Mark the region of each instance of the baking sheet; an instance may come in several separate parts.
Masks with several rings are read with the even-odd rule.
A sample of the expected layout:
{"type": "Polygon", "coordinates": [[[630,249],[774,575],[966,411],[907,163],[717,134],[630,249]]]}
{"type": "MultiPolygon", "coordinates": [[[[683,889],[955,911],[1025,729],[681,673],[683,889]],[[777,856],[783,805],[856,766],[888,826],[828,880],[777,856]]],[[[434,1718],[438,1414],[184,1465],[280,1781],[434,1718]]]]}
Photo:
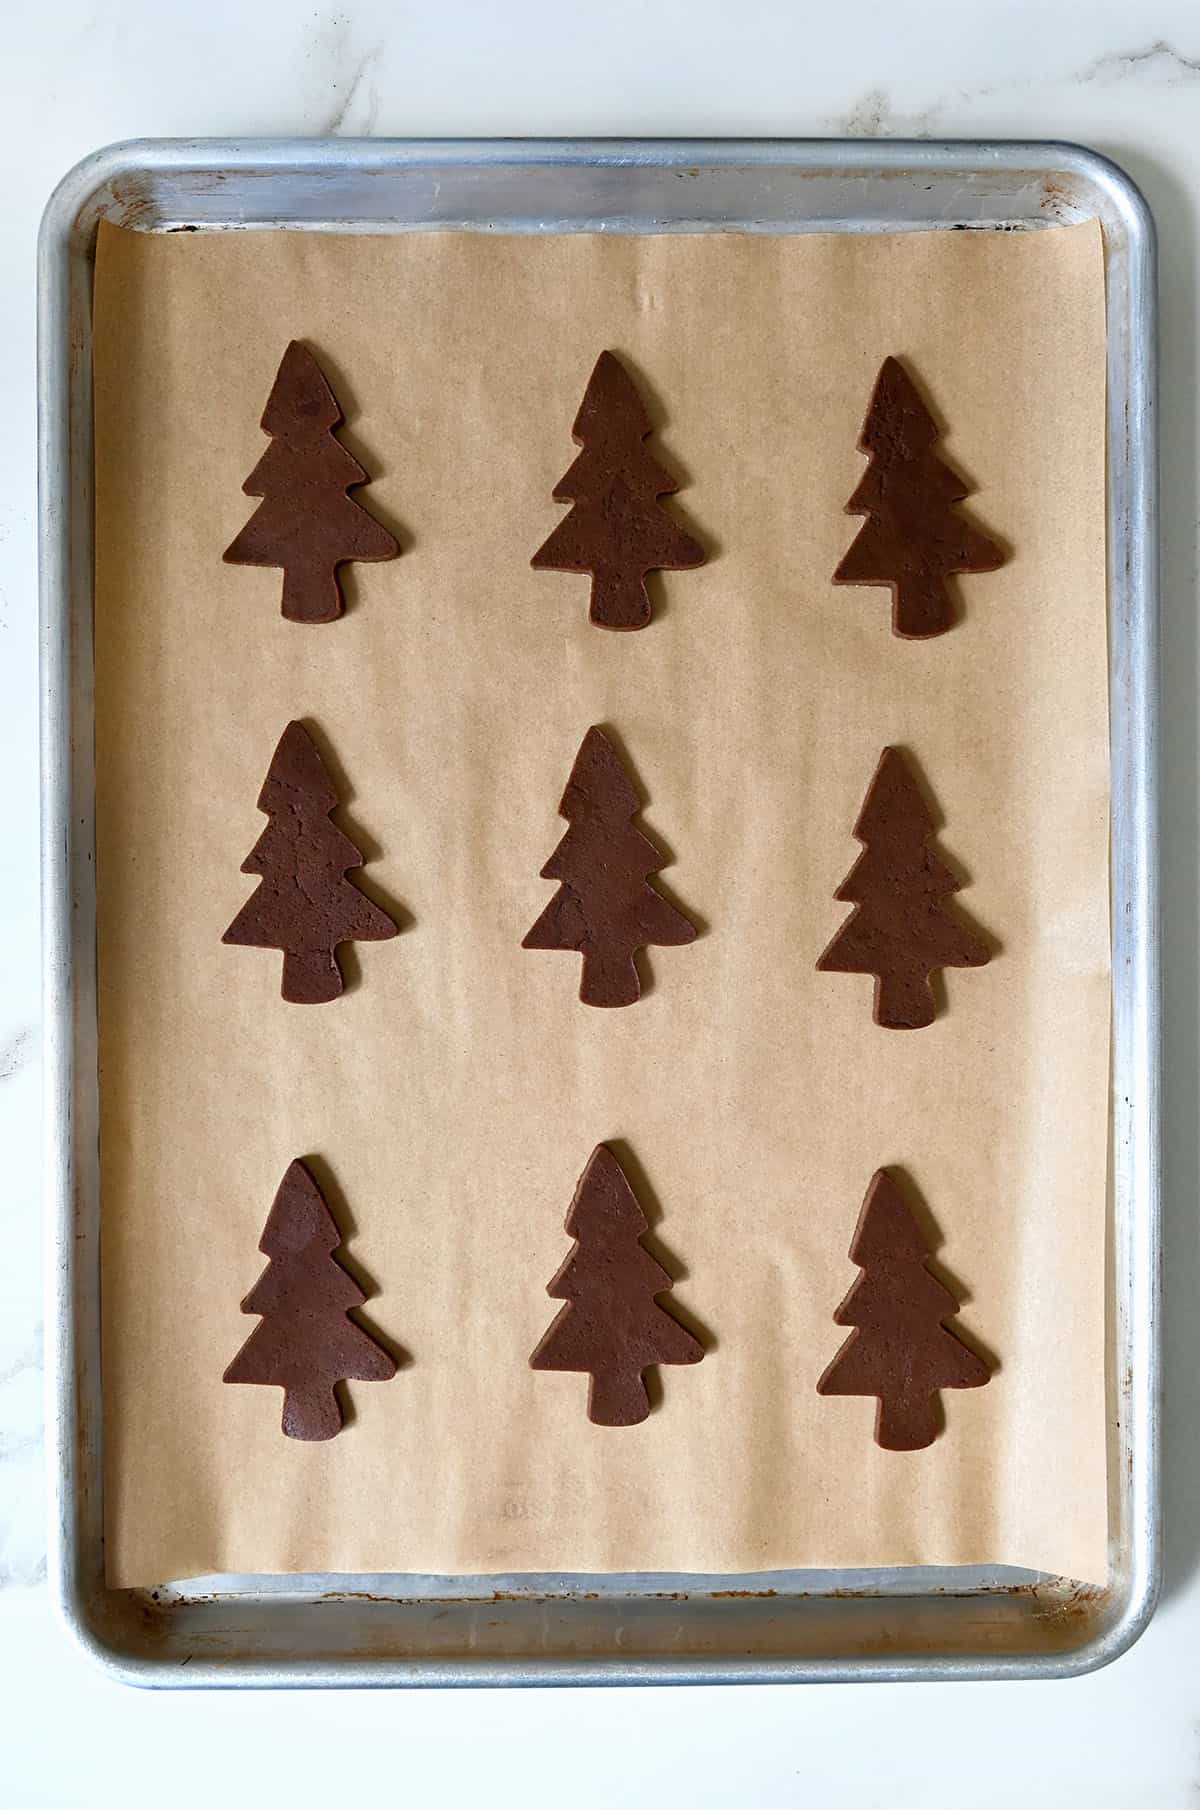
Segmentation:
{"type": "Polygon", "coordinates": [[[97,676],[107,1556],[115,1584],[219,1570],[734,1569],[778,1565],[1006,1561],[1098,1580],[1104,1576],[1103,1241],[1108,999],[1103,488],[1103,283],[1096,227],[1008,235],[557,237],[102,234],[97,274],[97,676]],[[279,1002],[277,958],[218,943],[248,886],[237,867],[262,825],[253,803],[279,729],[308,716],[331,741],[375,856],[365,873],[414,919],[400,940],[358,951],[364,984],[319,1012],[279,1002]],[[711,1337],[703,1365],[664,1373],[663,1405],[642,1427],[615,1434],[583,1419],[584,1378],[529,1373],[524,1360],[554,1310],[542,1291],[566,1247],[561,1221],[579,1167],[598,1138],[624,1138],[648,1187],[682,1307],[711,1337]],[[948,1435],[915,1458],[876,1450],[870,1401],[818,1399],[813,1385],[841,1338],[830,1315],[855,1273],[845,1254],[866,1180],[882,1161],[906,1166],[945,1237],[939,1257],[972,1295],[961,1321],[1002,1363],[989,1388],[946,1397],[948,1435]],[[355,1424],[324,1448],[281,1440],[276,1392],[224,1389],[219,1374],[251,1324],[238,1311],[273,1188],[293,1154],[323,1158],[355,1259],[378,1287],[368,1312],[413,1358],[391,1385],[354,1387],[355,1424]],[[1004,945],[988,970],[948,977],[950,1013],[918,1037],[889,1036],[868,1023],[869,983],[811,967],[844,912],[831,895],[857,850],[848,830],[882,744],[912,748],[946,812],[945,844],[972,878],[963,903],[1004,945]],[[885,592],[834,589],[827,578],[857,525],[840,511],[863,466],[853,444],[874,371],[887,350],[909,356],[949,418],[946,452],[976,485],[979,518],[1015,550],[1003,572],[965,581],[966,620],[942,642],[905,645],[887,634],[885,592]],[[652,952],[655,989],[632,1011],[590,1014],[575,1001],[575,960],[518,948],[550,889],[536,875],[563,827],[554,809],[582,729],[597,720],[619,731],[649,796],[646,822],[676,855],[664,878],[708,929],[694,948],[652,952]],[[264,446],[256,421],[284,342],[309,338],[350,406],[347,441],[378,477],[365,496],[408,540],[399,563],[355,571],[347,618],[320,632],[281,622],[277,574],[221,567],[218,555],[249,509],[239,485],[264,446]],[[716,555],[705,569],[664,579],[655,626],[629,638],[586,628],[586,581],[529,571],[528,556],[562,514],[548,494],[573,454],[568,428],[594,355],[606,343],[628,358],[656,407],[682,505],[716,555]]]}

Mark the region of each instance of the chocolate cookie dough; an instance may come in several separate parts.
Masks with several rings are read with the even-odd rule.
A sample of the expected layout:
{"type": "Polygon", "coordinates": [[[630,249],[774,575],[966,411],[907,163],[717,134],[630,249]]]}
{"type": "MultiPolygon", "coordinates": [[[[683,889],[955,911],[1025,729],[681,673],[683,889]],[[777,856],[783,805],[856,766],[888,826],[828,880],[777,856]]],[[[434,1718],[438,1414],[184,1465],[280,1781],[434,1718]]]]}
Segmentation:
{"type": "Polygon", "coordinates": [[[333,1256],[342,1238],[317,1185],[301,1160],[291,1162],[276,1194],[258,1247],[269,1259],[268,1267],[241,1303],[242,1311],[263,1317],[223,1374],[224,1382],[275,1385],[283,1389],[282,1431],[290,1438],[315,1442],[336,1436],[344,1422],[334,1384],[344,1380],[390,1380],[397,1370],[394,1360],[347,1313],[365,1300],[365,1293],[333,1256]]]}
{"type": "Polygon", "coordinates": [[[693,568],[705,563],[705,550],[668,515],[657,500],[678,490],[675,479],[642,445],[652,427],[634,383],[614,354],[605,350],[597,361],[572,428],[574,441],[584,448],[552,492],[556,501],[571,501],[575,506],[532,557],[533,568],[592,573],[590,620],[597,625],[618,631],[643,628],[651,619],[652,608],[644,580],[649,571],[693,568]]]}
{"type": "Polygon", "coordinates": [[[871,459],[867,470],[845,509],[848,514],[865,515],[868,519],[835,571],[835,583],[889,586],[893,599],[892,631],[899,637],[917,639],[940,635],[953,625],[955,613],[945,580],[953,574],[988,572],[1004,564],[1004,553],[994,541],[962,517],[953,506],[968,495],[968,486],[933,452],[940,431],[903,366],[890,356],[880,369],[858,445],[871,459]]]}
{"type": "Polygon", "coordinates": [[[881,1448],[913,1451],[930,1445],[940,1429],[939,1389],[980,1387],[989,1381],[990,1367],[943,1323],[958,1311],[958,1300],[927,1268],[930,1250],[894,1179],[884,1170],[878,1170],[869,1185],[849,1253],[863,1271],[833,1315],[835,1324],[855,1328],[816,1385],[822,1395],[874,1395],[878,1398],[875,1437],[881,1448]]]}
{"type": "Polygon", "coordinates": [[[874,1020],[885,1028],[908,1029],[928,1026],[936,1016],[930,974],[944,967],[977,967],[987,964],[992,954],[984,940],[950,911],[944,901],[961,889],[961,882],[930,846],[936,824],[900,750],[885,748],[852,832],[865,848],[834,897],[857,906],[817,961],[819,971],[875,975],[874,1020]]]}
{"type": "Polygon", "coordinates": [[[575,950],[584,956],[579,998],[591,1006],[615,1007],[637,1002],[642,992],[634,954],[646,945],[684,945],[696,939],[695,927],[646,880],[665,864],[662,855],[632,822],[640,808],[640,799],[612,743],[598,726],[588,730],[579,750],[558,810],[571,826],[541,871],[542,877],[563,883],[521,943],[525,949],[575,950]]]}
{"type": "Polygon", "coordinates": [[[291,621],[325,623],[342,614],[343,600],[336,568],[345,561],[386,561],[398,556],[400,549],[395,537],[346,492],[368,481],[368,474],[333,434],[342,417],[340,406],[316,359],[302,342],[292,341],[285,351],[260,424],[273,441],[242,487],[245,494],[265,499],[222,556],[226,563],[283,567],[282,614],[291,621]]]}
{"type": "Polygon", "coordinates": [[[344,987],[334,951],[340,943],[352,940],[385,940],[398,934],[395,922],[344,877],[349,869],[362,865],[362,854],[352,840],[329,819],[339,797],[318,751],[300,721],[291,722],[279,740],[257,802],[270,821],[240,871],[261,876],[261,882],[222,936],[223,943],[283,950],[282,998],[292,1003],[323,1003],[339,997],[344,987]]]}
{"type": "Polygon", "coordinates": [[[576,1244],[546,1290],[551,1297],[566,1302],[529,1359],[532,1369],[590,1372],[588,1416],[597,1425],[628,1426],[644,1420],[651,1411],[642,1374],[651,1364],[696,1364],[705,1353],[697,1339],[657,1304],[656,1297],[671,1288],[671,1277],[639,1242],[648,1225],[622,1168],[607,1145],[596,1146],[580,1178],[564,1225],[576,1244]]]}

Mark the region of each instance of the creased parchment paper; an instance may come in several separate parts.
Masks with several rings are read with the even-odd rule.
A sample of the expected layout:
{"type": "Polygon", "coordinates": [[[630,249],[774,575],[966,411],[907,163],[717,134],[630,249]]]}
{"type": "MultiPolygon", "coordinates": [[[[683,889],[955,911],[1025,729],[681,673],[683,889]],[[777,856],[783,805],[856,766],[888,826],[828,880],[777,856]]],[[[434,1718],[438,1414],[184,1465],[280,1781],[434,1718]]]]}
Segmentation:
{"type": "Polygon", "coordinates": [[[96,284],[98,845],[103,1199],[103,1330],[108,1574],[119,1585],[224,1570],[730,1570],[822,1564],[1007,1561],[1101,1581],[1106,1565],[1103,1271],[1107,1126],[1108,987],[1103,274],[1097,228],[806,237],[102,233],[96,284]],[[944,847],[970,879],[961,904],[1003,947],[987,969],[947,975],[948,1008],[932,1028],[906,1035],[872,1026],[869,979],[817,973],[814,962],[846,911],[832,896],[859,850],[850,830],[882,746],[910,749],[941,803],[944,847]],[[946,1434],[917,1455],[878,1450],[869,1398],[818,1398],[814,1384],[843,1337],[831,1315],[857,1273],[846,1253],[867,1181],[880,1164],[901,1165],[927,1204],[967,1330],[999,1363],[987,1388],[945,1394],[946,1434]],[[568,1248],[562,1222],[579,1170],[598,1140],[621,1140],[706,1360],[661,1372],[662,1404],[636,1429],[591,1427],[582,1375],[532,1373],[526,1359],[556,1309],[543,1290],[568,1248]],[[238,1304],[264,1265],[256,1244],[282,1171],[295,1155],[314,1156],[372,1295],[365,1312],[411,1359],[390,1384],[352,1384],[353,1424],[322,1446],[282,1438],[278,1390],[224,1387],[221,1371],[253,1326],[238,1304]],[[963,622],[928,644],[893,638],[886,591],[833,587],[829,576],[859,524],[841,512],[864,467],[855,442],[877,367],[888,352],[909,359],[946,421],[945,452],[975,487],[971,508],[1013,551],[1003,571],[962,580],[963,622]],[[356,984],[331,1006],[284,1005],[278,956],[219,940],[254,883],[238,867],[265,824],[254,803],[277,737],[293,716],[312,723],[332,750],[374,895],[404,907],[404,934],[351,952],[356,984]],[[581,1007],[578,958],[519,947],[553,889],[538,872],[565,827],[555,810],[580,738],[591,723],[612,725],[645,788],[647,826],[674,855],[663,881],[706,930],[695,946],[651,952],[652,990],[633,1009],[581,1007]],[[266,446],[257,419],[291,336],[312,344],[347,407],[346,441],[375,476],[362,498],[404,537],[399,561],[352,570],[346,618],[316,629],[281,620],[278,572],[224,566],[219,555],[254,506],[239,488],[266,446]],[[606,346],[628,359],[656,415],[655,448],[683,480],[677,509],[712,551],[708,566],[659,580],[653,626],[624,636],[587,625],[587,579],[530,570],[529,557],[563,514],[550,492],[575,453],[569,430],[594,358],[606,346]]]}

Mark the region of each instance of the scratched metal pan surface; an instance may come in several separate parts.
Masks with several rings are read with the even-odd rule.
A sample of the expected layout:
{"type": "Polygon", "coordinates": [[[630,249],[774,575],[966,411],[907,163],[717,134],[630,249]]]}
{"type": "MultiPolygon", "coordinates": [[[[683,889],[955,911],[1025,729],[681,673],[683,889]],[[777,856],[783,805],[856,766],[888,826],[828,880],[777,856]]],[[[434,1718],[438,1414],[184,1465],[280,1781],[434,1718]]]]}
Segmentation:
{"type": "Polygon", "coordinates": [[[1159,710],[1156,543],[1154,226],[1143,199],[1123,171],[1090,150],[1054,143],[471,141],[139,141],[100,151],[68,173],[47,206],[39,249],[40,520],[51,1498],[50,1566],[64,1620],[78,1641],[116,1677],[151,1686],[610,1684],[1055,1677],[1092,1669],[1125,1650],[1153,1613],[1159,1571],[1159,979],[1157,818],[1159,710]],[[104,1578],[99,1313],[92,631],[91,281],[96,228],[102,218],[146,231],[290,229],[663,232],[1036,228],[1096,217],[1104,229],[1108,322],[1108,514],[1112,756],[1113,1050],[1108,1313],[1110,1577],[1103,1589],[1015,1569],[798,1570],[751,1576],[623,1575],[218,1577],[164,1583],[156,1590],[109,1590],[104,1578]]]}

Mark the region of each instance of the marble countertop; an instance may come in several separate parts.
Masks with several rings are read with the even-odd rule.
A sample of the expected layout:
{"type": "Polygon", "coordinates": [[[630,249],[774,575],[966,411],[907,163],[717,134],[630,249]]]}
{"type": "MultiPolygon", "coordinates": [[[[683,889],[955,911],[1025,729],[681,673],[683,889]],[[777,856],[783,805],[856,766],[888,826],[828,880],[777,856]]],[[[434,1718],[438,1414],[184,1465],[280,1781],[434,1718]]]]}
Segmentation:
{"type": "Polygon", "coordinates": [[[0,386],[6,431],[0,443],[0,746],[9,780],[0,862],[0,1131],[8,1165],[0,1216],[0,1700],[5,1704],[1,1798],[11,1808],[158,1805],[167,1779],[173,1805],[323,1803],[348,1794],[541,1810],[656,1801],[762,1810],[799,1803],[912,1810],[955,1798],[982,1810],[1086,1804],[1089,1810],[1179,1810],[1200,1800],[1200,1446],[1200,1159],[1197,1148],[1198,1041],[1197,432],[1197,199],[1200,194],[1200,16],[1192,0],[982,0],[901,0],[865,12],[778,0],[619,0],[577,9],[543,0],[361,0],[333,10],[273,0],[58,0],[8,12],[0,70],[0,386]],[[145,1695],[107,1682],[67,1645],[48,1609],[43,1534],[33,247],[42,204],[59,175],[90,149],[127,136],[238,134],[1038,137],[1082,140],[1119,159],[1145,189],[1161,239],[1163,390],[1167,1319],[1166,1582],[1161,1610],[1138,1646],[1109,1670],[1068,1684],[490,1693],[145,1695]]]}

